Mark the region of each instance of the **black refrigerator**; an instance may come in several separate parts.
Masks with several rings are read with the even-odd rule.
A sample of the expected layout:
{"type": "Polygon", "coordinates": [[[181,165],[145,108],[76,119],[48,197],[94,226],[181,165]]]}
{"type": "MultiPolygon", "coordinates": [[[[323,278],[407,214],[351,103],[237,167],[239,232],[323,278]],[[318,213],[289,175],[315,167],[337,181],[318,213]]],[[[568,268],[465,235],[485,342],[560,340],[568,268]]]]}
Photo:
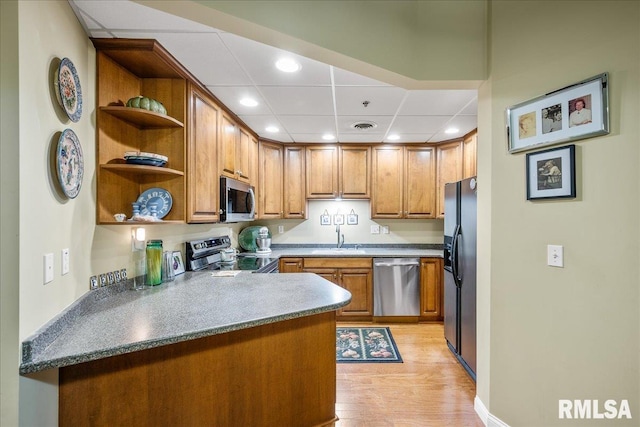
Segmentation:
{"type": "Polygon", "coordinates": [[[475,381],[476,363],[476,252],[477,218],[477,182],[474,177],[457,182],[445,184],[444,252],[444,331],[448,346],[475,381]]]}

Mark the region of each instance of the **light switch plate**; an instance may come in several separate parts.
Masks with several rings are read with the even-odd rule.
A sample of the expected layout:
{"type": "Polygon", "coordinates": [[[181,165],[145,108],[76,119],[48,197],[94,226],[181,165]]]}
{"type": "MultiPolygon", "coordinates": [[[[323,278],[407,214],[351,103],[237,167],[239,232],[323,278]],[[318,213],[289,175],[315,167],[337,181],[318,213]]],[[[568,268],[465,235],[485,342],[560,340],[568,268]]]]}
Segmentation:
{"type": "Polygon", "coordinates": [[[46,284],[54,280],[54,253],[44,254],[44,284],[46,284]]]}
{"type": "Polygon", "coordinates": [[[64,275],[68,273],[69,273],[70,265],[69,254],[69,250],[70,249],[66,248],[61,250],[61,274],[64,275]]]}
{"type": "Polygon", "coordinates": [[[378,225],[371,225],[371,234],[379,234],[380,232],[380,226],[378,225]]]}
{"type": "Polygon", "coordinates": [[[389,234],[389,226],[382,226],[382,228],[381,229],[383,234],[389,234]]]}
{"type": "Polygon", "coordinates": [[[563,267],[563,246],[559,245],[547,245],[547,264],[550,266],[559,267],[563,267]]]}

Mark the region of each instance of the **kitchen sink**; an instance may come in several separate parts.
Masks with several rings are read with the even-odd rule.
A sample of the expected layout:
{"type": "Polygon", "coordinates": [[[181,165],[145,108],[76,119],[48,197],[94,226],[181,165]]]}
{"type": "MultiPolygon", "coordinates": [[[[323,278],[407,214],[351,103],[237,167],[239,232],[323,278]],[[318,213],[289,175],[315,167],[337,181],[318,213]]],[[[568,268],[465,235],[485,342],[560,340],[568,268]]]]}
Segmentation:
{"type": "Polygon", "coordinates": [[[333,255],[340,254],[350,255],[348,254],[364,254],[366,253],[364,249],[360,249],[338,248],[329,248],[327,249],[317,249],[312,251],[312,254],[333,255]]]}

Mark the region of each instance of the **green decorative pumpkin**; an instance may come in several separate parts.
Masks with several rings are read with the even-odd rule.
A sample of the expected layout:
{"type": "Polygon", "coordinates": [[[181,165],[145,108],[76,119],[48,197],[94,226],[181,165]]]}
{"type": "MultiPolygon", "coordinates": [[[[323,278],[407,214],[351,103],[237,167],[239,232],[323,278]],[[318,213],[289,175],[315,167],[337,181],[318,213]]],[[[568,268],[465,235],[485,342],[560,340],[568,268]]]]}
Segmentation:
{"type": "Polygon", "coordinates": [[[128,100],[126,104],[127,107],[144,109],[150,111],[166,115],[167,111],[163,104],[157,100],[142,96],[136,96],[128,100]]]}

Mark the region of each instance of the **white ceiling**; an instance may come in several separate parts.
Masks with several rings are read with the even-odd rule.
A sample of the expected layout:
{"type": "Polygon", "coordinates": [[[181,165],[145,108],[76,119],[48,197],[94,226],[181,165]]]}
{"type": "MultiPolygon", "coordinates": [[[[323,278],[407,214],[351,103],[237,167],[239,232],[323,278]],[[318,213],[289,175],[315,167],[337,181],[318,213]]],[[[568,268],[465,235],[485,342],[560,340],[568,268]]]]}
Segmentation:
{"type": "Polygon", "coordinates": [[[261,137],[284,142],[326,142],[321,136],[328,133],[336,137],[333,141],[346,142],[389,142],[388,135],[400,135],[396,142],[439,142],[460,137],[477,127],[477,90],[407,90],[387,84],[307,58],[128,1],[68,0],[89,36],[97,38],[152,38],[157,40],[219,99],[261,137]],[[275,61],[285,56],[294,58],[303,66],[298,73],[283,73],[275,68],[275,61]],[[364,131],[352,128],[352,123],[367,121],[378,124],[375,128],[364,131]],[[259,102],[257,107],[245,107],[238,101],[247,95],[259,102]],[[280,129],[276,134],[265,131],[267,126],[275,126],[280,129]],[[458,132],[450,134],[444,132],[450,128],[457,128],[458,132]]]}

